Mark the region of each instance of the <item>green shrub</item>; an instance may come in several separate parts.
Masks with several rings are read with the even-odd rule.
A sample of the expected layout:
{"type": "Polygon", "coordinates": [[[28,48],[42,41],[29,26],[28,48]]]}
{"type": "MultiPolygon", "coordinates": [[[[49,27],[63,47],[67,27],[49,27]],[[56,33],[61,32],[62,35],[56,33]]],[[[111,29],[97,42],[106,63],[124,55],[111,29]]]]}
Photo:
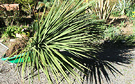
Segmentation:
{"type": "Polygon", "coordinates": [[[128,17],[135,18],[135,2],[134,4],[130,6],[130,7],[125,9],[125,12],[128,17]]]}
{"type": "Polygon", "coordinates": [[[2,34],[2,38],[8,38],[15,37],[15,27],[17,26],[10,27],[12,26],[8,26],[5,31],[3,35],[2,34]]]}
{"type": "Polygon", "coordinates": [[[19,4],[21,8],[20,9],[26,13],[27,13],[27,16],[31,16],[32,17],[35,12],[36,7],[38,2],[38,0],[14,0],[16,1],[14,2],[19,4]]]}
{"type": "Polygon", "coordinates": [[[127,9],[131,6],[132,2],[132,0],[118,0],[118,3],[117,3],[115,11],[119,11],[121,15],[125,15],[125,13],[126,9],[127,9]]]}
{"type": "Polygon", "coordinates": [[[16,37],[16,33],[21,34],[27,35],[28,33],[29,31],[30,33],[30,28],[29,30],[28,26],[19,26],[21,27],[17,26],[9,26],[7,27],[6,28],[6,29],[2,35],[2,38],[15,38],[16,37]]]}
{"type": "Polygon", "coordinates": [[[104,32],[104,40],[111,40],[117,36],[119,36],[121,34],[121,30],[117,27],[112,27],[114,26],[106,28],[106,30],[104,32]]]}
{"type": "Polygon", "coordinates": [[[6,3],[11,4],[15,2],[15,0],[0,0],[0,4],[8,4],[6,3]]]}
{"type": "Polygon", "coordinates": [[[135,35],[134,34],[128,35],[124,35],[122,34],[122,30],[119,28],[115,27],[111,26],[113,27],[108,27],[104,32],[104,38],[105,42],[110,42],[108,43],[116,44],[118,46],[124,46],[122,45],[129,46],[134,46],[135,39],[135,35]]]}

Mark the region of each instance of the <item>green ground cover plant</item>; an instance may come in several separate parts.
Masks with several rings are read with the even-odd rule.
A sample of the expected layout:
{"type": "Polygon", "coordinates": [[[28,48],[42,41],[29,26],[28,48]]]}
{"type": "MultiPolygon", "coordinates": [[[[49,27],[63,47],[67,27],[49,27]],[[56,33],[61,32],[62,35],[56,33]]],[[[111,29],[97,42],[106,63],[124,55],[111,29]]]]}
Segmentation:
{"type": "Polygon", "coordinates": [[[25,25],[21,26],[23,25],[19,26],[14,26],[16,25],[12,26],[4,27],[6,29],[2,35],[1,39],[2,37],[3,39],[12,38],[16,38],[16,34],[25,35],[29,37],[30,36],[30,32],[32,36],[33,32],[31,28],[32,27],[27,26],[29,25],[23,26],[25,25]]]}

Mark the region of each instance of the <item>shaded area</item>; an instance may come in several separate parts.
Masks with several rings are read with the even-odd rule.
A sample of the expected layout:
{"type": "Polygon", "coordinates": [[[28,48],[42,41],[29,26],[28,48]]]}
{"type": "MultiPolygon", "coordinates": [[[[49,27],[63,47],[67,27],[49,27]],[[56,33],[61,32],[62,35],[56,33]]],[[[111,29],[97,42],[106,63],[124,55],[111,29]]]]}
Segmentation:
{"type": "Polygon", "coordinates": [[[4,21],[1,17],[0,20],[0,38],[1,36],[4,32],[6,28],[5,29],[6,26],[4,21]]]}
{"type": "MultiPolygon", "coordinates": [[[[104,77],[109,84],[111,80],[109,76],[108,71],[112,73],[115,77],[116,74],[121,74],[122,76],[122,73],[118,71],[120,70],[114,67],[116,66],[114,66],[110,63],[115,63],[121,65],[126,64],[130,64],[131,62],[131,58],[132,60],[131,56],[133,55],[128,52],[132,51],[128,49],[133,49],[133,47],[131,47],[125,46],[121,44],[121,45],[110,43],[112,42],[106,42],[101,45],[102,47],[102,51],[97,53],[94,53],[96,57],[94,59],[94,57],[91,59],[86,59],[86,58],[81,61],[81,62],[85,64],[85,66],[89,68],[92,71],[88,71],[86,68],[85,71],[87,75],[85,75],[84,74],[83,79],[86,79],[87,80],[87,84],[92,84],[94,82],[96,84],[101,84],[104,77]],[[127,53],[129,54],[124,54],[127,53]]],[[[82,84],[85,84],[83,80],[82,84]]]]}
{"type": "Polygon", "coordinates": [[[108,23],[115,25],[113,26],[118,26],[118,24],[119,24],[124,21],[124,22],[128,21],[126,17],[124,16],[120,16],[122,17],[114,17],[108,18],[110,19],[106,22],[110,22],[108,23]]]}
{"type": "Polygon", "coordinates": [[[132,51],[128,49],[133,49],[132,45],[131,47],[129,46],[124,46],[124,44],[119,44],[119,45],[114,43],[108,42],[104,42],[106,43],[102,44],[103,47],[101,52],[97,53],[97,57],[102,60],[112,62],[119,64],[119,63],[123,63],[127,64],[131,63],[131,55],[133,54],[124,54],[129,52],[132,51]]]}

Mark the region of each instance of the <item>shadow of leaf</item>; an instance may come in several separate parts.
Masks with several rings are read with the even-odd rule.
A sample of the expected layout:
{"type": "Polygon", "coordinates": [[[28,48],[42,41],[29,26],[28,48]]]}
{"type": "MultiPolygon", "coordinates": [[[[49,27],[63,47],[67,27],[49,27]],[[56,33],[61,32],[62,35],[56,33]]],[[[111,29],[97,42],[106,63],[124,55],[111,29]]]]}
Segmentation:
{"type": "MultiPolygon", "coordinates": [[[[106,80],[109,84],[110,80],[109,76],[108,71],[110,71],[112,75],[113,73],[114,77],[116,73],[118,73],[122,75],[122,73],[112,65],[110,65],[112,64],[106,61],[104,61],[94,58],[92,59],[83,59],[86,60],[82,63],[86,64],[84,65],[90,69],[90,70],[85,69],[84,71],[85,71],[87,75],[83,75],[83,79],[87,78],[86,79],[85,83],[86,82],[89,84],[90,81],[90,84],[93,84],[93,81],[95,84],[99,84],[97,83],[101,84],[101,82],[104,76],[106,80]]],[[[85,82],[83,80],[82,84],[85,82]]]]}
{"type": "Polygon", "coordinates": [[[79,61],[91,70],[84,69],[84,70],[87,75],[83,75],[83,79],[86,80],[86,81],[83,81],[82,84],[86,84],[86,83],[87,82],[87,84],[93,84],[93,83],[98,84],[102,84],[102,80],[105,78],[108,83],[112,82],[111,81],[110,76],[109,78],[110,73],[115,77],[116,74],[121,74],[122,76],[122,73],[113,65],[111,64],[114,63],[115,63],[119,65],[130,64],[131,62],[132,57],[131,59],[132,54],[128,52],[132,51],[130,50],[134,48],[130,47],[124,46],[120,45],[122,46],[118,46],[114,44],[108,44],[104,43],[102,46],[102,52],[94,53],[96,57],[94,58],[95,57],[91,57],[91,59],[84,58],[80,60],[82,61],[79,61]]]}

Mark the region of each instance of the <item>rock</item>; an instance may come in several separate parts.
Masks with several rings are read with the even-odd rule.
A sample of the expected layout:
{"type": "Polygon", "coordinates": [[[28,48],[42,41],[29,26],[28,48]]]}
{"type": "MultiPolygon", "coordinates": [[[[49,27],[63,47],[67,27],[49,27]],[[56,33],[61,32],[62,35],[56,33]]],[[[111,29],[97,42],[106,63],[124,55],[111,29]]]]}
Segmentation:
{"type": "Polygon", "coordinates": [[[3,56],[8,49],[8,47],[1,43],[0,44],[0,58],[3,56]]]}

